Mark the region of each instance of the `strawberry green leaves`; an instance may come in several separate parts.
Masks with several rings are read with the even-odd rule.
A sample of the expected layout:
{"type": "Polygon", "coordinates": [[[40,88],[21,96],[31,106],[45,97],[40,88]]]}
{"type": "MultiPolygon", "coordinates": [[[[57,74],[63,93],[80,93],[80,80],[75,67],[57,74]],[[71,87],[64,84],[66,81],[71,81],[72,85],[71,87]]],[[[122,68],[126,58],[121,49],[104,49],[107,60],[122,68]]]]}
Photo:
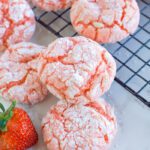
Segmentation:
{"type": "Polygon", "coordinates": [[[16,105],[16,101],[13,101],[9,108],[5,111],[5,109],[3,105],[3,104],[0,103],[0,110],[1,108],[2,112],[0,112],[0,131],[3,132],[7,131],[7,122],[12,118],[13,114],[13,109],[14,109],[16,105]]]}
{"type": "Polygon", "coordinates": [[[0,103],[0,109],[3,111],[1,112],[5,112],[5,110],[4,106],[0,103]]]}

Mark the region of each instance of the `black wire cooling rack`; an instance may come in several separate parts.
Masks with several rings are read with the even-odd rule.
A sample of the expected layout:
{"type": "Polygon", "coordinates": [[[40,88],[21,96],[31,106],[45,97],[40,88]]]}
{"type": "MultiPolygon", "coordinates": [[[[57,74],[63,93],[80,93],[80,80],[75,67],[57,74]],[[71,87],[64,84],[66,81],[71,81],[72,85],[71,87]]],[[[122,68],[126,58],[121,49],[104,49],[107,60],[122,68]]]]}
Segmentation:
{"type": "MultiPolygon", "coordinates": [[[[146,105],[150,108],[150,0],[138,0],[139,8],[140,6],[141,16],[140,23],[138,29],[135,33],[124,40],[115,44],[106,44],[104,45],[114,57],[116,59],[117,65],[117,74],[115,80],[134,95],[146,105]]],[[[65,10],[56,12],[45,12],[34,7],[34,11],[36,15],[36,20],[43,26],[48,30],[58,37],[73,36],[77,35],[72,26],[70,22],[69,12],[70,14],[70,9],[65,10]]]]}

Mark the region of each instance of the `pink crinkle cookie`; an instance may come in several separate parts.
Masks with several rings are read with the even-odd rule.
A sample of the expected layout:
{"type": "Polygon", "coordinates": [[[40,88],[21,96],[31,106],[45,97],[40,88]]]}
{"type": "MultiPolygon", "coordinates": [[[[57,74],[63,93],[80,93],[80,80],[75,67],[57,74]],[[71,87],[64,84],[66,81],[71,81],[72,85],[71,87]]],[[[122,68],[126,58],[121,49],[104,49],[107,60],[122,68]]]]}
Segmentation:
{"type": "Polygon", "coordinates": [[[107,150],[109,147],[116,134],[117,128],[117,123],[115,115],[113,110],[110,106],[110,105],[103,101],[102,100],[100,104],[98,101],[88,102],[83,102],[75,104],[76,105],[69,104],[64,101],[60,101],[56,104],[58,105],[53,106],[47,114],[43,119],[42,124],[42,130],[44,138],[44,142],[46,143],[48,150],[107,150]]]}
{"type": "Polygon", "coordinates": [[[74,102],[77,98],[81,97],[85,97],[89,99],[96,99],[109,89],[111,84],[114,79],[116,71],[116,66],[115,62],[113,58],[104,47],[101,46],[97,43],[91,40],[80,36],[76,36],[78,37],[73,37],[59,38],[49,45],[47,50],[43,52],[40,60],[38,72],[39,72],[39,76],[41,80],[47,87],[49,91],[60,99],[64,99],[70,102],[74,102]]]}
{"type": "Polygon", "coordinates": [[[140,17],[139,9],[136,1],[134,0],[77,0],[73,5],[71,11],[71,20],[73,25],[75,29],[78,33],[94,40],[98,42],[105,43],[113,43],[119,41],[120,41],[125,38],[130,34],[134,33],[138,26],[140,17]]]}
{"type": "Polygon", "coordinates": [[[34,4],[44,10],[49,11],[56,11],[61,9],[65,9],[71,6],[71,4],[72,0],[32,0],[33,4],[34,4]]]}
{"type": "Polygon", "coordinates": [[[47,90],[45,86],[40,81],[37,74],[37,65],[39,60],[39,56],[41,52],[46,48],[41,46],[40,46],[30,43],[24,42],[12,46],[7,49],[0,59],[0,92],[3,98],[4,98],[11,101],[15,99],[16,100],[23,103],[30,104],[34,104],[39,102],[43,100],[47,94],[47,90]]]}
{"type": "Polygon", "coordinates": [[[27,4],[26,0],[1,0],[0,3],[0,50],[3,50],[9,46],[9,45],[17,43],[24,41],[28,41],[31,37],[33,34],[35,30],[35,23],[34,14],[28,3],[27,4]]]}

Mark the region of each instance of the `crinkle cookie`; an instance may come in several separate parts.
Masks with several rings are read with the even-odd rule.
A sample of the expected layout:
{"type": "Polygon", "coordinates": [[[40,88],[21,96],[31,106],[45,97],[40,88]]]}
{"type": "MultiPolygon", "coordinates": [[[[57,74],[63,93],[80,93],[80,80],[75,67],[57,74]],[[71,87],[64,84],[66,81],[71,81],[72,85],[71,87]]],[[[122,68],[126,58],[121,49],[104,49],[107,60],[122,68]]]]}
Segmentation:
{"type": "Polygon", "coordinates": [[[12,101],[13,100],[15,100],[22,103],[30,104],[34,104],[39,102],[43,100],[47,94],[47,91],[46,86],[41,83],[37,74],[37,67],[40,53],[46,48],[41,46],[40,46],[30,43],[25,42],[17,44],[16,44],[9,47],[1,57],[0,60],[0,93],[4,99],[12,101]]]}
{"type": "Polygon", "coordinates": [[[101,43],[113,43],[119,41],[120,41],[125,38],[130,34],[134,33],[136,30],[138,26],[140,17],[139,8],[136,1],[134,0],[76,0],[72,6],[71,13],[71,21],[76,31],[81,35],[85,36],[94,40],[101,43]]]}
{"type": "Polygon", "coordinates": [[[76,105],[69,104],[64,101],[59,101],[56,105],[51,108],[47,114],[43,119],[42,124],[42,130],[44,138],[44,142],[46,143],[48,150],[107,150],[115,136],[117,128],[117,124],[115,115],[114,114],[113,110],[110,106],[110,105],[103,101],[104,102],[99,103],[98,101],[88,102],[83,102],[75,104],[76,105]]]}
{"type": "Polygon", "coordinates": [[[33,34],[35,30],[35,23],[34,14],[28,3],[27,4],[26,0],[1,0],[0,3],[0,51],[4,50],[5,49],[10,45],[21,42],[29,40],[33,34]]]}
{"type": "Polygon", "coordinates": [[[65,9],[71,6],[71,4],[72,0],[32,0],[33,4],[34,4],[44,10],[49,11],[57,11],[61,9],[65,9]]]}
{"type": "Polygon", "coordinates": [[[102,95],[109,89],[114,79],[116,72],[116,64],[113,57],[109,53],[105,48],[101,46],[97,43],[91,40],[84,37],[79,36],[77,37],[70,37],[60,38],[51,43],[48,47],[42,54],[39,62],[39,66],[38,71],[40,79],[44,85],[46,85],[49,91],[60,99],[64,99],[70,102],[75,102],[79,97],[86,98],[90,100],[99,98],[102,95]]]}

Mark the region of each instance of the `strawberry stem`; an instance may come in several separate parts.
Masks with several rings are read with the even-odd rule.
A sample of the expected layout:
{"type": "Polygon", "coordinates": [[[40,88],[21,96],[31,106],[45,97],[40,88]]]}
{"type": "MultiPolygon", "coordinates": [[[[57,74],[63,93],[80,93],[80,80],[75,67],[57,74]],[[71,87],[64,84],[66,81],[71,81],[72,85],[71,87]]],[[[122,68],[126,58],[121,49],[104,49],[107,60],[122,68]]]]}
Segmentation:
{"type": "Polygon", "coordinates": [[[15,108],[16,102],[17,101],[13,101],[12,103],[6,111],[5,110],[4,106],[0,103],[0,108],[1,108],[3,112],[0,113],[0,132],[4,132],[7,131],[7,126],[6,126],[8,121],[12,118],[13,114],[13,109],[15,108]]]}

